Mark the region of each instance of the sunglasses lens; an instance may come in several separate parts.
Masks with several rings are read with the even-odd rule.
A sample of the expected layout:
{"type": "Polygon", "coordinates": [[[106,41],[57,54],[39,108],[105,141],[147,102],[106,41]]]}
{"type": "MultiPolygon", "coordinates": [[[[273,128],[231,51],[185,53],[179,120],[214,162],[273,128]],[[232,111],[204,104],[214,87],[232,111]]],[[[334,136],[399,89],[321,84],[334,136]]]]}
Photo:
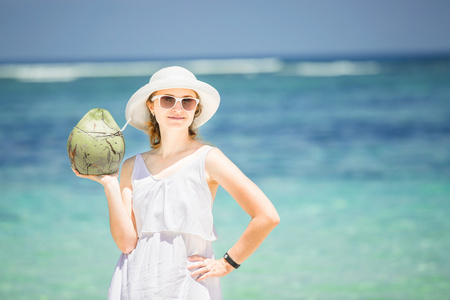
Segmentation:
{"type": "Polygon", "coordinates": [[[176,99],[174,97],[168,96],[163,96],[161,97],[160,98],[160,106],[165,109],[171,109],[175,104],[176,99]]]}
{"type": "Polygon", "coordinates": [[[184,98],[182,101],[182,105],[184,110],[188,111],[192,111],[195,110],[196,106],[197,103],[195,99],[191,98],[184,98]]]}

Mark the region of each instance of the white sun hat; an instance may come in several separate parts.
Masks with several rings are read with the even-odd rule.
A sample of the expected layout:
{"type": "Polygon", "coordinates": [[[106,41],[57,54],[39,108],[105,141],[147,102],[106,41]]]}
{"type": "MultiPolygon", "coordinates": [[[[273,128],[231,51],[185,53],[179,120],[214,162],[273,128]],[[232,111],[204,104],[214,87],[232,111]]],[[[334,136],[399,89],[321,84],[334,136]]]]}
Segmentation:
{"type": "Polygon", "coordinates": [[[151,94],[159,90],[175,88],[182,88],[194,90],[198,94],[202,108],[201,114],[194,120],[193,127],[198,128],[209,120],[218,109],[220,101],[220,96],[217,90],[209,84],[198,80],[193,73],[186,69],[178,66],[172,66],[160,70],[153,74],[149,82],[134,93],[126,105],[125,116],[130,125],[140,130],[147,131],[148,125],[145,123],[150,122],[150,113],[146,105],[146,102],[151,94]]]}

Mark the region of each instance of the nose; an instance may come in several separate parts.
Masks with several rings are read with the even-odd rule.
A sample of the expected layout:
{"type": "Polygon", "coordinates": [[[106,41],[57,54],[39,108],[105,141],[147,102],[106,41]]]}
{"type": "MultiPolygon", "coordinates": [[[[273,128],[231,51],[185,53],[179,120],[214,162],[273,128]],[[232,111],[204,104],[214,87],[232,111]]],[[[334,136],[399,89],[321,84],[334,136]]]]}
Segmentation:
{"type": "Polygon", "coordinates": [[[183,110],[180,102],[177,101],[175,105],[172,109],[176,111],[181,111],[183,110]]]}

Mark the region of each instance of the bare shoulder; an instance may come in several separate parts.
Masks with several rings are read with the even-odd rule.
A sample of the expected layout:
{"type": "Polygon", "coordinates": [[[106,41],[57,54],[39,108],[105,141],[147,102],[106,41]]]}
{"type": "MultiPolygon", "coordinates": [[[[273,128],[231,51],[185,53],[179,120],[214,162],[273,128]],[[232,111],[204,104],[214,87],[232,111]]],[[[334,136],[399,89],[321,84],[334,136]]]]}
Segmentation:
{"type": "Polygon", "coordinates": [[[228,161],[229,162],[231,162],[226,156],[219,148],[213,147],[209,152],[206,158],[206,166],[209,167],[207,166],[213,167],[221,164],[228,161]]]}
{"type": "Polygon", "coordinates": [[[219,182],[219,183],[226,178],[230,179],[231,177],[237,178],[241,177],[243,174],[238,168],[221,150],[217,148],[212,148],[209,152],[206,158],[206,169],[212,180],[219,182]]]}

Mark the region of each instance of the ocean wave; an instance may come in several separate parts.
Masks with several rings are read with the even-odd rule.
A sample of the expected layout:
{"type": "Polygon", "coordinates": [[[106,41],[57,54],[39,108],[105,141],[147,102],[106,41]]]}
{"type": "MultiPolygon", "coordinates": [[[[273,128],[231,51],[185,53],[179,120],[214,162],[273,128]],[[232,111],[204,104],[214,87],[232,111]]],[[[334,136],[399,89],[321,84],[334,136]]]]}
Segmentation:
{"type": "Polygon", "coordinates": [[[371,61],[353,62],[355,61],[335,61],[331,62],[300,62],[296,63],[292,69],[292,73],[299,76],[312,77],[325,77],[348,76],[375,75],[381,73],[382,69],[379,63],[371,61]]]}
{"type": "Polygon", "coordinates": [[[0,79],[13,79],[28,82],[68,82],[83,78],[110,77],[126,77],[149,76],[161,68],[174,65],[184,66],[197,75],[212,75],[235,74],[249,75],[254,74],[274,74],[312,77],[360,75],[373,75],[381,72],[381,67],[378,63],[370,61],[359,62],[347,61],[319,62],[286,62],[277,58],[256,58],[254,59],[208,59],[186,60],[154,61],[110,62],[47,63],[43,64],[6,64],[0,65],[0,79]]]}
{"type": "Polygon", "coordinates": [[[211,60],[193,60],[185,63],[186,67],[196,74],[202,75],[221,74],[252,74],[273,73],[277,73],[283,71],[285,65],[282,60],[275,58],[262,58],[258,59],[233,59],[211,60]]]}
{"type": "Polygon", "coordinates": [[[64,82],[73,81],[80,78],[109,77],[146,76],[158,69],[158,63],[150,62],[93,62],[89,63],[59,63],[37,64],[10,64],[0,65],[0,78],[7,79],[15,79],[20,81],[33,82],[64,82]]]}
{"type": "Polygon", "coordinates": [[[194,73],[200,75],[225,74],[248,74],[273,73],[281,71],[284,65],[282,61],[274,58],[265,58],[261,59],[225,59],[160,61],[111,62],[68,63],[26,64],[8,64],[0,65],[0,79],[12,79],[29,82],[67,82],[76,80],[82,78],[105,77],[126,77],[149,76],[161,68],[174,65],[179,65],[188,68],[194,73]]]}

